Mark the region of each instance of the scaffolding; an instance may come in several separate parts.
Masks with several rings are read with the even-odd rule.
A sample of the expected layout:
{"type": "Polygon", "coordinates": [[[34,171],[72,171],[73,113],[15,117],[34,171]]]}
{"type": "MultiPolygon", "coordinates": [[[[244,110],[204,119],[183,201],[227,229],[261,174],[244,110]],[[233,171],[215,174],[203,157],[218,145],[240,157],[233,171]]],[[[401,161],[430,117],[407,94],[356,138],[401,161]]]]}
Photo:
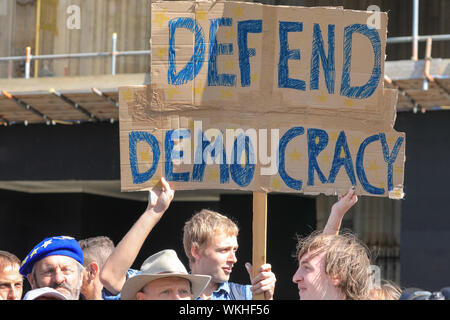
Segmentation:
{"type": "MultiPolygon", "coordinates": [[[[116,62],[118,56],[127,56],[150,55],[152,51],[148,50],[120,51],[117,51],[117,33],[113,33],[112,38],[112,50],[109,52],[79,53],[57,54],[35,55],[31,55],[31,47],[27,47],[25,51],[25,55],[23,56],[0,57],[0,62],[7,62],[12,63],[18,61],[25,61],[25,69],[24,78],[29,80],[31,71],[31,62],[34,60],[42,60],[65,59],[88,58],[111,57],[111,75],[116,75],[116,62]]],[[[11,69],[10,69],[8,78],[12,78],[11,69]]],[[[37,70],[35,70],[35,77],[38,77],[37,70]]]]}
{"type": "MultiPolygon", "coordinates": [[[[114,79],[116,72],[117,57],[126,56],[151,55],[151,50],[117,51],[117,33],[113,33],[111,39],[111,52],[102,52],[32,55],[30,46],[26,48],[24,56],[0,57],[0,62],[7,62],[11,65],[18,61],[25,61],[24,82],[12,89],[9,83],[0,78],[0,89],[3,93],[0,97],[0,124],[9,125],[21,123],[25,124],[39,122],[50,124],[63,123],[80,123],[86,121],[118,121],[118,111],[91,110],[86,106],[91,100],[77,100],[86,93],[86,89],[74,89],[67,91],[57,87],[63,78],[53,78],[53,83],[49,82],[49,87],[40,91],[38,96],[36,92],[30,92],[29,86],[31,78],[31,65],[32,61],[60,59],[99,58],[111,57],[111,68],[110,78],[103,80],[112,84],[103,91],[97,88],[99,84],[94,82],[87,91],[109,107],[113,106],[117,109],[118,88],[112,85],[119,85],[114,79]],[[73,115],[73,119],[57,120],[61,117],[52,116],[46,103],[51,97],[56,98],[75,109],[78,115],[84,115],[80,118],[73,115]],[[7,101],[14,103],[28,112],[24,114],[18,112],[14,113],[7,101]],[[24,118],[28,115],[33,115],[32,120],[24,118]],[[24,90],[16,89],[23,86],[24,90]],[[100,111],[100,115],[95,114],[100,111]],[[40,101],[37,97],[41,97],[40,101]],[[108,117],[104,117],[106,113],[108,117]]],[[[413,4],[412,25],[412,36],[392,37],[387,39],[388,44],[406,43],[412,42],[411,60],[389,61],[385,63],[385,76],[384,81],[385,87],[398,89],[399,94],[397,111],[425,112],[429,110],[435,110],[450,109],[450,59],[432,59],[431,52],[432,41],[450,41],[450,34],[432,35],[419,35],[418,29],[419,23],[419,0],[412,0],[413,4]],[[424,60],[418,60],[418,43],[426,40],[426,52],[424,60]]],[[[35,63],[34,78],[41,79],[49,78],[40,78],[35,63]]],[[[10,66],[7,80],[12,79],[12,68],[10,66]]],[[[138,74],[139,83],[134,84],[142,84],[142,75],[138,74]]],[[[90,81],[94,78],[84,77],[85,81],[90,81]]]]}

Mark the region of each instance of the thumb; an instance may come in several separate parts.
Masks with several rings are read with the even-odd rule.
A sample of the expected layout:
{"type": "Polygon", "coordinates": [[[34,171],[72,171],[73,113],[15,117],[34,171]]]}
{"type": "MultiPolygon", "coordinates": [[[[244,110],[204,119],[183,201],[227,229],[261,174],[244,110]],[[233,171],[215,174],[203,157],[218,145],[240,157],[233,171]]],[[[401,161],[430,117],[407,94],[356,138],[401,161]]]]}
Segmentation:
{"type": "Polygon", "coordinates": [[[149,190],[148,195],[148,207],[151,207],[155,205],[156,203],[155,195],[153,191],[151,190],[149,190]]]}
{"type": "Polygon", "coordinates": [[[252,264],[248,262],[246,264],[245,262],[245,267],[247,271],[249,274],[251,280],[253,279],[252,270],[252,264]]]}

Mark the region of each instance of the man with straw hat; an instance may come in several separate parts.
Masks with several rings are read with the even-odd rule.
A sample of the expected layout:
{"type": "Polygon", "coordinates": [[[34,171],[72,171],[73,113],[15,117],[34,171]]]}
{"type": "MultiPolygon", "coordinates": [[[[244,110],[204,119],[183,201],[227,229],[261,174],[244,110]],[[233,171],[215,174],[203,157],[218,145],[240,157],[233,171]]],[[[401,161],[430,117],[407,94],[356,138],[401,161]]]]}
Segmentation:
{"type": "Polygon", "coordinates": [[[122,289],[121,296],[121,300],[190,300],[198,298],[202,292],[210,281],[211,277],[207,275],[197,275],[189,274],[174,250],[163,250],[146,259],[142,265],[140,270],[140,274],[130,278],[126,281],[122,289]]]}

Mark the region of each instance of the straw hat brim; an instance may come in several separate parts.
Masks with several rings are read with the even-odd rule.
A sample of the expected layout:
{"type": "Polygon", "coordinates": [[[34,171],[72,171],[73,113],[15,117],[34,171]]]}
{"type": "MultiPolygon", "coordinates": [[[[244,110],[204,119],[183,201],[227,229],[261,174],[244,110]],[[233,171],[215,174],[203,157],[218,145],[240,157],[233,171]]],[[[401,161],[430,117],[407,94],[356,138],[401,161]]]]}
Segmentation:
{"type": "Polygon", "coordinates": [[[171,277],[178,277],[186,279],[191,282],[192,288],[193,299],[199,297],[202,292],[206,287],[210,281],[211,277],[207,275],[198,275],[179,273],[165,273],[161,274],[140,274],[128,279],[125,283],[122,289],[121,294],[121,300],[136,300],[136,295],[145,285],[154,280],[162,278],[171,277]]]}

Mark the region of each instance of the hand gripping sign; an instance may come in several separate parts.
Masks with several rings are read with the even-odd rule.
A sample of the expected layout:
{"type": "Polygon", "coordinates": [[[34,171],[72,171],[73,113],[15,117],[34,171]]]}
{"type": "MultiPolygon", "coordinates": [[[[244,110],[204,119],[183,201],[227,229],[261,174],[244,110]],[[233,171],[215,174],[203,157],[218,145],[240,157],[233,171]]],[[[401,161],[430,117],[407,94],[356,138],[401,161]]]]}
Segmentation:
{"type": "Polygon", "coordinates": [[[307,194],[326,194],[345,193],[351,184],[357,187],[358,194],[402,199],[405,152],[405,134],[394,131],[397,92],[383,87],[387,15],[379,12],[379,29],[367,24],[372,12],[323,7],[317,8],[273,6],[252,3],[226,2],[162,2],[152,2],[151,86],[120,87],[121,182],[123,191],[149,190],[164,176],[176,190],[209,189],[235,189],[257,191],[297,192],[307,194]]]}

